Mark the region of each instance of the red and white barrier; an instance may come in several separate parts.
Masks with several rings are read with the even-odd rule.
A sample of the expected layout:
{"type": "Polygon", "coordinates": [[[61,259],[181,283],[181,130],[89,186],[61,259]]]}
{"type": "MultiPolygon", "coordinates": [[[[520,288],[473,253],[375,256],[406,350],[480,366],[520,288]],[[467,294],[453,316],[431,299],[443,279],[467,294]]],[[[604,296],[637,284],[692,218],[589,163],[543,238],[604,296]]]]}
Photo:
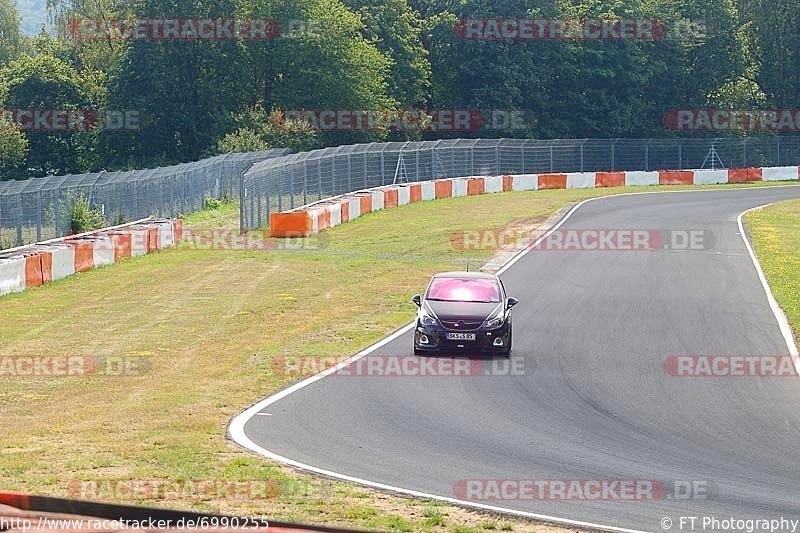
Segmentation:
{"type": "Polygon", "coordinates": [[[80,235],[53,240],[0,252],[0,295],[21,291],[101,266],[110,265],[128,258],[171,247],[182,240],[183,227],[182,220],[150,219],[80,235]]]}
{"type": "Polygon", "coordinates": [[[419,201],[478,195],[511,191],[525,191],[555,189],[573,189],[631,186],[680,185],[704,185],[734,183],[747,183],[759,181],[800,180],[800,167],[785,167],[709,170],[552,173],[494,176],[479,176],[452,178],[392,186],[385,186],[365,191],[361,191],[330,200],[325,204],[328,211],[337,206],[341,207],[341,217],[331,215],[331,224],[327,225],[320,222],[320,202],[282,213],[272,213],[270,217],[270,230],[273,237],[305,236],[338,224],[334,219],[346,222],[375,210],[404,205],[419,201]]]}
{"type": "Polygon", "coordinates": [[[66,244],[53,244],[45,245],[37,245],[36,247],[51,254],[51,280],[54,281],[67,277],[75,273],[74,264],[74,249],[66,244]]]}

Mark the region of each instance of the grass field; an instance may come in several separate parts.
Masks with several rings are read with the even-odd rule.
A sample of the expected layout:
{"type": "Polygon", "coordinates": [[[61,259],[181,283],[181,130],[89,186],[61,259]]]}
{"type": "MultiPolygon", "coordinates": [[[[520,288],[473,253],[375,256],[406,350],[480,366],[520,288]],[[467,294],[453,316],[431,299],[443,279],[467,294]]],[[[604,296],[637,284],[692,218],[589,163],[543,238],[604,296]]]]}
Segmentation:
{"type": "MultiPolygon", "coordinates": [[[[271,362],[281,355],[350,355],[411,320],[415,311],[410,296],[422,291],[431,273],[489,259],[491,251],[465,251],[451,245],[453,230],[504,228],[511,224],[540,222],[570,202],[643,188],[506,193],[419,203],[371,214],[310,239],[301,250],[239,251],[196,250],[186,246],[87,272],[36,289],[0,298],[0,356],[37,355],[124,357],[146,360],[146,372],[137,376],[98,375],[66,378],[0,378],[0,407],[3,430],[0,434],[0,488],[67,497],[72,482],[96,480],[276,480],[281,493],[273,498],[243,499],[219,496],[134,499],[132,503],[265,516],[278,519],[400,531],[560,530],[546,526],[486,516],[447,505],[386,495],[353,485],[309,476],[251,455],[225,440],[227,421],[251,403],[298,379],[272,373],[271,362]]],[[[239,214],[235,206],[191,215],[186,224],[194,230],[236,226],[239,214]]],[[[104,500],[127,501],[110,494],[104,500]]]]}
{"type": "Polygon", "coordinates": [[[800,201],[792,200],[775,204],[766,208],[748,213],[744,218],[749,235],[773,294],[791,323],[796,340],[800,335],[800,201]]]}

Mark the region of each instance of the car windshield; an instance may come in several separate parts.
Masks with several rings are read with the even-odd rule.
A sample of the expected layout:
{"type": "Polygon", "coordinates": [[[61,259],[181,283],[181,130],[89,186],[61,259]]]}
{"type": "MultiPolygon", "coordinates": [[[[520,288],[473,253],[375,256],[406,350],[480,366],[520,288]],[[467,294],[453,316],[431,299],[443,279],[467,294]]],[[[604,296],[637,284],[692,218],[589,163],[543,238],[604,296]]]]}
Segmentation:
{"type": "Polygon", "coordinates": [[[440,301],[495,303],[500,301],[500,293],[498,285],[496,281],[492,279],[482,278],[436,278],[432,282],[426,299],[440,301]]]}

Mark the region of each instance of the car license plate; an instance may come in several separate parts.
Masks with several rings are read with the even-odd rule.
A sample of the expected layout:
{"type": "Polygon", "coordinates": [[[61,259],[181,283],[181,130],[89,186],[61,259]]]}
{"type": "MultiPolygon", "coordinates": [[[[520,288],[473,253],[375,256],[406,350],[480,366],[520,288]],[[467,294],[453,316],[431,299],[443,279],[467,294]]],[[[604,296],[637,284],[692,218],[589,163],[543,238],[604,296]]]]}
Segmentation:
{"type": "Polygon", "coordinates": [[[447,333],[447,340],[459,340],[474,341],[477,336],[473,333],[447,333]]]}

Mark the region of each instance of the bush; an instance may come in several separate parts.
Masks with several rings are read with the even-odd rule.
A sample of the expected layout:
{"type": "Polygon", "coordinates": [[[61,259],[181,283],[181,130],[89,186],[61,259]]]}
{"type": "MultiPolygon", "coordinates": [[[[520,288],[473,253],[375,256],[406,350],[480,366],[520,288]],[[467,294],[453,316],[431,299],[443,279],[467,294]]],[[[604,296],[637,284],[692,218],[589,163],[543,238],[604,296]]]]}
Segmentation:
{"type": "Polygon", "coordinates": [[[73,234],[85,233],[106,226],[106,222],[101,211],[96,208],[90,208],[89,203],[86,197],[83,193],[78,193],[75,197],[70,214],[70,227],[73,234]]]}
{"type": "Polygon", "coordinates": [[[226,201],[223,199],[218,199],[211,197],[206,197],[204,208],[207,210],[216,210],[221,208],[226,201]]]}

